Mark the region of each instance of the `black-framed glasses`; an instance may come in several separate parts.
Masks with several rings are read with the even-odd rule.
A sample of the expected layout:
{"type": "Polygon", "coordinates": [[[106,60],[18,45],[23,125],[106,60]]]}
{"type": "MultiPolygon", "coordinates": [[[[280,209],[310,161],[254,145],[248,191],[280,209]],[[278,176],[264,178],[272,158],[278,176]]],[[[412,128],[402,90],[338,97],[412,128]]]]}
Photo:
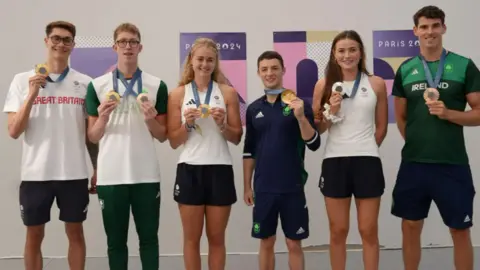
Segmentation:
{"type": "Polygon", "coordinates": [[[64,37],[56,35],[52,35],[54,36],[50,36],[49,38],[52,42],[52,43],[56,45],[60,43],[61,42],[66,46],[71,46],[73,44],[74,40],[72,37],[68,36],[64,37]]]}
{"type": "Polygon", "coordinates": [[[140,41],[136,40],[119,40],[115,42],[120,48],[124,48],[129,44],[131,48],[136,48],[140,43],[140,41]]]}

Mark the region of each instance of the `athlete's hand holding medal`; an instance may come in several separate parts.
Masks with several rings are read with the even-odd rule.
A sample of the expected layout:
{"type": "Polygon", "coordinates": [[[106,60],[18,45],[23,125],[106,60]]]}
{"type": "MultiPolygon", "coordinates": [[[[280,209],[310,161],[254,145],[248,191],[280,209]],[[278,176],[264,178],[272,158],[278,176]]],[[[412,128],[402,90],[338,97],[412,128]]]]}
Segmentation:
{"type": "Polygon", "coordinates": [[[224,109],[223,108],[213,107],[210,110],[210,114],[214,120],[216,122],[217,126],[221,127],[224,125],[225,121],[225,117],[226,113],[224,109]]]}
{"type": "Polygon", "coordinates": [[[291,90],[287,89],[282,92],[281,96],[282,102],[289,106],[294,112],[294,114],[297,119],[301,119],[304,115],[304,104],[303,100],[297,97],[295,93],[291,90]]]}
{"type": "Polygon", "coordinates": [[[448,110],[443,102],[444,101],[439,100],[440,94],[438,90],[444,70],[445,64],[445,60],[447,55],[447,51],[443,48],[442,52],[439,65],[435,75],[435,79],[434,79],[426,61],[422,55],[420,55],[424,69],[425,74],[427,82],[429,87],[425,90],[423,96],[425,100],[431,115],[435,115],[444,120],[447,116],[448,110]]]}
{"type": "Polygon", "coordinates": [[[102,102],[98,108],[98,110],[99,118],[104,120],[108,122],[110,116],[120,102],[120,96],[114,91],[112,90],[108,92],[106,96],[107,98],[102,102]]]}
{"type": "Polygon", "coordinates": [[[45,87],[47,83],[47,78],[49,74],[48,68],[45,64],[40,64],[35,66],[35,75],[29,78],[29,94],[32,98],[36,98],[38,95],[40,87],[41,88],[45,87]]]}
{"type": "Polygon", "coordinates": [[[333,123],[337,123],[341,121],[343,118],[338,116],[337,115],[340,110],[342,101],[343,101],[343,97],[345,94],[345,90],[342,82],[338,82],[332,85],[332,93],[329,100],[329,104],[326,103],[324,106],[324,110],[323,114],[325,118],[333,123]]]}
{"type": "Polygon", "coordinates": [[[148,95],[147,93],[142,93],[137,96],[137,102],[142,110],[144,117],[145,120],[150,120],[155,119],[158,113],[153,105],[149,100],[148,95]]]}
{"type": "Polygon", "coordinates": [[[441,119],[445,119],[447,114],[448,110],[443,102],[444,101],[439,100],[439,93],[437,89],[433,88],[429,88],[425,90],[423,95],[431,115],[435,115],[439,117],[441,119]]]}

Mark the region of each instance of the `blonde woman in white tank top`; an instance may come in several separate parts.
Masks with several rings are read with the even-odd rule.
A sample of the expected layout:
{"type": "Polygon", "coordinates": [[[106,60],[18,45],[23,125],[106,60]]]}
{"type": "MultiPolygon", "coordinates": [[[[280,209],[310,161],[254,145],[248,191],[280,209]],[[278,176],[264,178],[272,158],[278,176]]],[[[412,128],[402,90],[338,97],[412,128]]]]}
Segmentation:
{"type": "Polygon", "coordinates": [[[225,243],[225,233],[229,218],[231,207],[237,200],[231,156],[228,147],[228,142],[238,145],[243,134],[237,92],[231,87],[223,83],[224,79],[219,66],[219,55],[214,41],[206,38],[200,38],[195,41],[185,62],[183,74],[178,88],[174,89],[170,95],[168,106],[168,138],[173,149],[183,146],[177,168],[177,173],[173,193],[175,200],[178,204],[183,227],[184,250],[184,262],[186,270],[192,270],[201,269],[200,250],[200,241],[206,219],[206,231],[209,244],[209,269],[225,269],[226,252],[225,243]]]}
{"type": "Polygon", "coordinates": [[[360,37],[355,31],[345,31],[336,36],[332,44],[329,64],[325,72],[325,78],[318,81],[314,89],[313,110],[316,114],[316,121],[320,134],[328,130],[328,135],[319,186],[324,197],[330,226],[330,258],[332,270],[345,270],[346,260],[346,243],[349,227],[351,197],[354,196],[357,210],[359,231],[362,239],[364,270],[378,270],[379,264],[378,217],[380,205],[380,199],[384,191],[385,183],[381,161],[379,157],[378,149],[386,135],[388,122],[387,97],[385,81],[379,77],[370,75],[366,69],[364,45],[360,37]],[[344,92],[340,93],[331,88],[337,89],[335,82],[342,82],[344,92]]]}

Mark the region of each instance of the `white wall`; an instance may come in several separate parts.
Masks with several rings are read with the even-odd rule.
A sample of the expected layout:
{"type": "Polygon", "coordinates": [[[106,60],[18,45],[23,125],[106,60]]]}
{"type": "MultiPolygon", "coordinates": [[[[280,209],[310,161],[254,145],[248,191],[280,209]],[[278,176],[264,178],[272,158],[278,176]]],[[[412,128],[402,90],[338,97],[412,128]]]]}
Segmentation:
{"type": "MultiPolygon", "coordinates": [[[[139,0],[135,3],[123,0],[109,1],[84,0],[80,1],[4,1],[0,5],[0,26],[3,39],[0,45],[3,63],[0,67],[0,103],[2,107],[9,83],[15,73],[29,69],[36,63],[44,61],[45,53],[43,45],[44,27],[51,20],[65,19],[75,23],[81,36],[109,36],[120,22],[130,21],[138,25],[143,35],[144,50],[141,57],[141,66],[145,70],[166,79],[171,89],[178,79],[179,59],[179,32],[247,32],[248,80],[248,101],[252,101],[263,93],[260,81],[256,78],[256,59],[262,51],[273,48],[272,31],[319,30],[342,30],[352,28],[360,32],[364,40],[369,58],[369,69],[372,70],[372,30],[411,29],[413,12],[432,1],[394,1],[390,0],[346,1],[320,1],[310,0],[295,2],[285,0],[241,1],[221,1],[217,0],[201,1],[185,0],[176,5],[174,1],[163,2],[139,0]]],[[[18,203],[19,169],[21,148],[20,141],[14,141],[7,136],[5,115],[0,115],[0,122],[3,130],[0,134],[1,159],[0,178],[0,257],[22,256],[25,231],[20,219],[18,203]]],[[[173,200],[171,191],[175,175],[175,166],[179,151],[174,151],[166,144],[157,146],[162,170],[162,197],[160,238],[161,254],[180,254],[182,250],[182,232],[177,207],[173,200]]],[[[480,65],[479,36],[470,34],[475,26],[468,19],[477,18],[480,2],[469,0],[450,1],[438,0],[438,4],[446,11],[448,31],[445,40],[447,48],[471,57],[480,65]]],[[[387,247],[400,247],[401,241],[400,220],[390,216],[391,192],[397,171],[402,143],[396,126],[392,124],[381,150],[387,183],[387,187],[380,214],[380,243],[387,247]]],[[[258,242],[250,238],[251,210],[242,203],[241,147],[232,147],[239,201],[234,207],[228,229],[227,248],[230,253],[257,252],[258,242]]],[[[307,153],[307,168],[311,175],[307,187],[311,218],[311,235],[304,245],[319,245],[328,243],[328,225],[322,197],[318,187],[323,146],[317,153],[307,153]]],[[[100,213],[96,197],[92,196],[88,220],[85,224],[88,252],[88,256],[106,256],[106,243],[100,213]]],[[[54,205],[52,219],[47,228],[47,235],[44,246],[44,256],[66,256],[67,246],[63,226],[58,220],[58,211],[54,205]]],[[[423,245],[451,245],[450,237],[439,216],[436,207],[432,207],[430,218],[426,222],[423,238],[423,245]]],[[[480,144],[479,128],[466,128],[466,136],[474,177],[479,180],[480,170],[476,165],[480,162],[480,153],[472,149],[480,144]]],[[[360,243],[356,225],[356,216],[352,210],[351,232],[347,242],[354,244],[360,243]]],[[[131,254],[137,254],[138,245],[133,227],[129,240],[131,254]]],[[[473,229],[473,243],[480,246],[480,233],[473,229]]],[[[477,199],[474,220],[478,221],[480,206],[477,199]]],[[[281,237],[276,248],[283,251],[284,245],[281,237]]],[[[202,252],[207,252],[205,240],[202,246],[202,252]]]]}

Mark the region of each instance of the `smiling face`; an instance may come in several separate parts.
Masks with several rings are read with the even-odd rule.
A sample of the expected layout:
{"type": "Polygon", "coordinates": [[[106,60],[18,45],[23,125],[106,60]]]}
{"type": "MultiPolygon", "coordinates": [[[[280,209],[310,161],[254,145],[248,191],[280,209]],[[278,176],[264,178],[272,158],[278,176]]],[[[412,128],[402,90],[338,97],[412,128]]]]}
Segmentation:
{"type": "Polygon", "coordinates": [[[278,89],[282,87],[283,81],[283,76],[285,71],[281,63],[278,59],[274,58],[272,59],[265,59],[261,60],[258,64],[258,73],[266,89],[278,89]]]}
{"type": "Polygon", "coordinates": [[[443,24],[441,19],[437,18],[438,19],[432,19],[424,17],[420,17],[418,20],[418,25],[414,27],[414,33],[418,38],[420,43],[420,47],[426,49],[430,49],[437,48],[442,46],[442,35],[446,33],[446,28],[445,24],[443,24]]]}
{"type": "Polygon", "coordinates": [[[333,53],[336,61],[339,66],[344,70],[353,70],[357,68],[362,57],[362,53],[360,45],[358,42],[352,39],[347,38],[345,39],[338,40],[334,47],[334,51],[333,53]]]}
{"type": "Polygon", "coordinates": [[[142,49],[142,44],[140,43],[140,39],[138,35],[133,33],[129,31],[123,31],[118,33],[115,42],[114,49],[117,53],[118,57],[118,61],[124,63],[136,63],[138,60],[138,56],[142,49]]]}
{"type": "Polygon", "coordinates": [[[73,34],[69,31],[63,28],[55,27],[51,31],[48,35],[44,40],[46,46],[48,50],[49,57],[59,60],[66,60],[70,56],[71,52],[74,47],[74,38],[73,34]]]}
{"type": "Polygon", "coordinates": [[[213,48],[206,44],[204,45],[199,45],[193,50],[192,55],[191,63],[194,73],[202,77],[210,77],[216,68],[218,59],[217,58],[216,52],[213,48]]]}

